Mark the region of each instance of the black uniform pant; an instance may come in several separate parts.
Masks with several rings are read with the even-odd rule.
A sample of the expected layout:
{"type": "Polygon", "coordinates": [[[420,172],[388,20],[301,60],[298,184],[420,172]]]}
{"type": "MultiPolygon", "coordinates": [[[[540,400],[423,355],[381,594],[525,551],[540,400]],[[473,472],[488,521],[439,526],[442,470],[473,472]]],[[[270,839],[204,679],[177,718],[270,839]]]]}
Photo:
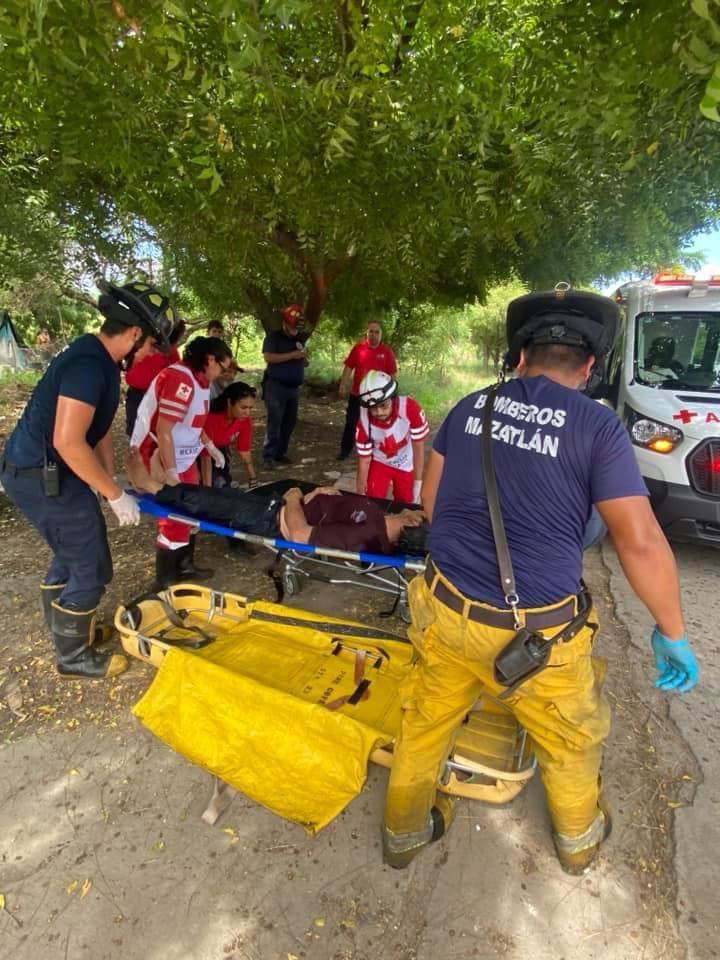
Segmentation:
{"type": "Polygon", "coordinates": [[[126,436],[131,437],[136,421],[138,409],[145,395],[145,391],[132,387],[128,387],[125,400],[126,436]]]}
{"type": "Polygon", "coordinates": [[[360,407],[359,396],[350,394],[348,398],[345,426],[341,441],[340,452],[343,457],[347,457],[353,451],[355,444],[356,429],[359,417],[360,407]]]}
{"type": "Polygon", "coordinates": [[[54,555],[45,578],[45,584],[66,584],[57,602],[64,608],[79,611],[88,611],[96,608],[106,586],[112,579],[112,561],[108,544],[105,520],[96,496],[86,484],[67,470],[61,475],[59,496],[50,497],[45,494],[41,475],[25,475],[3,459],[0,480],[8,497],[47,542],[54,555]]]}
{"type": "Polygon", "coordinates": [[[263,459],[267,461],[274,461],[286,455],[291,435],[297,422],[299,401],[299,386],[289,386],[273,379],[267,378],[264,383],[263,397],[267,413],[267,420],[266,431],[263,449],[263,459]]]}

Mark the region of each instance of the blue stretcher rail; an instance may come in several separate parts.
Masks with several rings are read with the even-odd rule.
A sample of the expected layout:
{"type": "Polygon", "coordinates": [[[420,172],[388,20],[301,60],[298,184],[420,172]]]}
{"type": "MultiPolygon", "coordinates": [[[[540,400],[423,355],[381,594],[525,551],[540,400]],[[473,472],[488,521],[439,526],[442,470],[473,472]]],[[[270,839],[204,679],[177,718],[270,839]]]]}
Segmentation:
{"type": "Polygon", "coordinates": [[[419,557],[409,557],[401,555],[389,555],[360,552],[355,553],[279,539],[271,539],[246,533],[209,521],[197,518],[175,511],[164,505],[156,502],[151,496],[128,489],[127,493],[136,496],[141,512],[161,518],[182,522],[200,531],[273,547],[278,550],[291,550],[297,553],[332,557],[338,559],[358,561],[388,568],[405,569],[421,573],[425,568],[424,560],[419,557]]]}

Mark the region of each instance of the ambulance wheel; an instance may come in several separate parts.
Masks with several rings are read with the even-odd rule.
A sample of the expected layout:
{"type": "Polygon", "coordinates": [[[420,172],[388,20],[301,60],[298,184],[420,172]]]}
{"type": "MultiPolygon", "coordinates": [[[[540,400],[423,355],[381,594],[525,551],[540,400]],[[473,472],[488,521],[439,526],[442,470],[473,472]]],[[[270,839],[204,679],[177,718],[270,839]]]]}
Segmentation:
{"type": "Polygon", "coordinates": [[[285,594],[289,597],[294,596],[300,593],[302,585],[299,575],[292,571],[286,570],[283,574],[283,585],[285,594]]]}

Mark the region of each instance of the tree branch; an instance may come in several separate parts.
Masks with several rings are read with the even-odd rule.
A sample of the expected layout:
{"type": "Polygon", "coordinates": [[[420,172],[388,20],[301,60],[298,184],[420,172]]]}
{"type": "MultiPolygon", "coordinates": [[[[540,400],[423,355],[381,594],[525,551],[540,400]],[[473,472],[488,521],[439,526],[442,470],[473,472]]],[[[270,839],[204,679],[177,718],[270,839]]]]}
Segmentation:
{"type": "Polygon", "coordinates": [[[353,253],[344,258],[327,261],[322,267],[311,272],[311,284],[305,310],[305,328],[309,337],[314,331],[329,294],[330,288],[340,274],[349,268],[356,259],[356,255],[353,253]]]}
{"type": "Polygon", "coordinates": [[[270,233],[270,237],[273,243],[290,256],[304,275],[311,276],[311,272],[306,255],[294,231],[288,228],[283,223],[277,223],[270,233]]]}
{"type": "Polygon", "coordinates": [[[245,292],[256,316],[260,321],[265,331],[270,332],[278,328],[277,313],[266,294],[257,286],[250,284],[245,287],[245,292]]]}
{"type": "Polygon", "coordinates": [[[71,287],[63,286],[61,289],[62,294],[70,299],[85,303],[98,310],[98,303],[93,298],[81,291],[71,287]]]}
{"type": "Polygon", "coordinates": [[[361,31],[367,29],[369,22],[369,8],[368,0],[340,0],[336,10],[336,17],[342,48],[343,56],[347,57],[356,46],[356,31],[358,20],[361,31]]]}
{"type": "Polygon", "coordinates": [[[404,6],[402,12],[404,22],[403,26],[403,30],[397,50],[395,60],[393,66],[393,72],[397,73],[401,69],[403,57],[406,56],[412,43],[414,36],[416,27],[424,4],[424,0],[417,0],[404,6]]]}

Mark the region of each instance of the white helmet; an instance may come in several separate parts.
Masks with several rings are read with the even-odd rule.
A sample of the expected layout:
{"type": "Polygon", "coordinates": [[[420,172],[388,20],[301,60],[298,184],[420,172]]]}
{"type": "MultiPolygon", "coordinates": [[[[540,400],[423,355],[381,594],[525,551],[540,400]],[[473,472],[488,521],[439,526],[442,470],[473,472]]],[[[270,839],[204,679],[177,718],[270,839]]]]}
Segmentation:
{"type": "Polygon", "coordinates": [[[365,376],[360,383],[358,396],[360,404],[364,407],[369,408],[379,405],[392,398],[397,393],[398,387],[397,381],[387,373],[371,369],[365,376]]]}

